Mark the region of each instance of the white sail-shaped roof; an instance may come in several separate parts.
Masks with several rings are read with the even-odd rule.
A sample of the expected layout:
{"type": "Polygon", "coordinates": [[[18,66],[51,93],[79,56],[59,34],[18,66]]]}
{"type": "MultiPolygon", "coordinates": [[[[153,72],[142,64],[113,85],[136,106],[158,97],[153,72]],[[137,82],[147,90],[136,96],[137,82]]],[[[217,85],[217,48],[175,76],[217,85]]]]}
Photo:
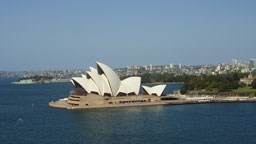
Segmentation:
{"type": "Polygon", "coordinates": [[[97,69],[92,67],[90,67],[90,71],[96,73],[98,73],[97,69]]]}
{"type": "Polygon", "coordinates": [[[118,92],[121,82],[118,76],[111,68],[106,65],[99,62],[95,63],[97,64],[98,72],[103,71],[103,72],[105,75],[109,83],[111,91],[112,91],[112,95],[115,96],[117,96],[118,92]]]}
{"type": "Polygon", "coordinates": [[[70,80],[73,85],[74,87],[75,85],[75,84],[73,80],[72,79],[70,80]]]}
{"type": "Polygon", "coordinates": [[[152,94],[156,94],[157,96],[161,96],[166,86],[167,85],[157,85],[151,88],[153,88],[152,94]]]}
{"type": "Polygon", "coordinates": [[[73,77],[72,80],[76,82],[81,86],[82,86],[83,89],[88,93],[90,93],[90,89],[88,88],[88,84],[83,78],[79,77],[73,77]]]}
{"type": "Polygon", "coordinates": [[[98,74],[99,73],[93,70],[90,72],[91,71],[87,71],[87,73],[91,78],[93,80],[99,91],[100,96],[101,95],[104,95],[103,87],[102,83],[102,79],[100,75],[98,74]]]}
{"type": "Polygon", "coordinates": [[[86,83],[85,87],[88,93],[90,93],[90,91],[91,93],[89,80],[86,75],[82,75],[82,78],[85,83],[86,83]]]}
{"type": "MultiPolygon", "coordinates": [[[[139,77],[130,77],[121,81],[116,73],[111,68],[104,64],[99,62],[97,62],[97,69],[90,67],[90,71],[89,72],[88,70],[86,75],[82,75],[82,77],[73,77],[71,81],[75,87],[78,83],[87,93],[96,93],[103,96],[105,95],[116,96],[120,94],[126,94],[126,95],[130,94],[134,94],[138,95],[140,90],[141,82],[141,78],[139,77]]],[[[154,95],[161,96],[166,86],[167,85],[157,85],[159,86],[150,87],[146,86],[142,86],[144,90],[145,91],[150,95],[154,95]]]]}
{"type": "Polygon", "coordinates": [[[100,94],[99,90],[95,83],[90,76],[90,78],[87,77],[87,75],[82,75],[83,80],[88,84],[86,86],[89,88],[86,88],[90,90],[89,91],[88,93],[95,92],[99,94],[100,94]]]}
{"type": "Polygon", "coordinates": [[[87,80],[88,80],[87,76],[82,74],[81,77],[82,75],[82,79],[83,78],[87,80]]]}
{"type": "Polygon", "coordinates": [[[100,92],[93,80],[90,78],[89,81],[90,90],[91,92],[95,92],[99,94],[100,94],[100,92]]]}
{"type": "Polygon", "coordinates": [[[113,95],[110,88],[109,83],[105,75],[103,74],[101,75],[102,81],[103,91],[103,95],[106,93],[111,95],[112,96],[113,95]]]}
{"type": "Polygon", "coordinates": [[[146,86],[142,86],[143,89],[146,93],[147,91],[147,94],[151,95],[152,94],[151,89],[151,87],[146,86]]]}
{"type": "Polygon", "coordinates": [[[161,96],[166,86],[167,85],[159,85],[151,87],[146,86],[142,86],[145,92],[146,91],[149,95],[156,94],[157,96],[161,96]]]}
{"type": "Polygon", "coordinates": [[[133,92],[135,93],[133,89],[131,88],[130,87],[128,84],[122,81],[121,80],[121,84],[118,91],[118,95],[120,93],[128,94],[127,95],[130,93],[134,93],[133,92]]]}
{"type": "Polygon", "coordinates": [[[141,81],[141,78],[139,77],[130,77],[125,79],[121,82],[124,83],[130,88],[131,88],[131,91],[128,93],[134,92],[137,96],[139,93],[141,81]]]}

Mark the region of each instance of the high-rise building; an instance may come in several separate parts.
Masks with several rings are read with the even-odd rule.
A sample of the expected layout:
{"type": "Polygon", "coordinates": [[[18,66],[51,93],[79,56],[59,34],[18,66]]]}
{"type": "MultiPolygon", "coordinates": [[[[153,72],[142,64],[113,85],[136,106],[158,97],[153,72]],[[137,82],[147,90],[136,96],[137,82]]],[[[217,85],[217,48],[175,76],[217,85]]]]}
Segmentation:
{"type": "Polygon", "coordinates": [[[131,75],[131,66],[129,64],[127,67],[127,75],[131,75]]]}
{"type": "Polygon", "coordinates": [[[238,64],[238,60],[234,59],[232,59],[232,66],[233,68],[237,66],[238,64]]]}
{"type": "Polygon", "coordinates": [[[256,68],[256,59],[251,59],[249,63],[251,69],[252,68],[256,68]]]}
{"type": "Polygon", "coordinates": [[[218,65],[215,70],[215,72],[217,72],[221,70],[221,66],[219,65],[218,65]]]}
{"type": "Polygon", "coordinates": [[[138,75],[138,66],[134,66],[133,71],[133,75],[138,75]]]}
{"type": "Polygon", "coordinates": [[[182,64],[179,64],[179,69],[182,69],[182,64]]]}
{"type": "Polygon", "coordinates": [[[173,64],[170,64],[170,69],[174,68],[173,64]]]}
{"type": "Polygon", "coordinates": [[[152,71],[153,70],[152,65],[151,63],[150,65],[150,71],[152,71]]]}
{"type": "Polygon", "coordinates": [[[127,70],[130,70],[131,68],[131,66],[129,64],[127,67],[127,70]]]}

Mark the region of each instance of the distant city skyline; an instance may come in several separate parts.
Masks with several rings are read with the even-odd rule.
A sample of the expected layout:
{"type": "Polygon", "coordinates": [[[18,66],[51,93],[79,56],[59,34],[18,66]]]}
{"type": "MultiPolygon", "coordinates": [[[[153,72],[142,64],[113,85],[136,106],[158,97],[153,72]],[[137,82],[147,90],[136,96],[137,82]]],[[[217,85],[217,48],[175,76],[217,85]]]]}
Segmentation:
{"type": "MultiPolygon", "coordinates": [[[[200,65],[186,65],[178,64],[172,65],[174,64],[162,65],[151,65],[153,64],[140,66],[138,65],[127,65],[127,67],[122,67],[114,69],[114,70],[120,77],[135,76],[141,76],[145,74],[160,74],[183,75],[194,75],[198,76],[203,75],[230,74],[235,72],[251,74],[254,74],[256,70],[256,59],[251,59],[249,63],[247,62],[243,62],[232,58],[232,62],[216,64],[200,65]]],[[[86,68],[88,69],[83,69],[55,70],[51,70],[29,71],[0,71],[0,78],[17,77],[43,76],[49,76],[57,78],[68,78],[80,76],[90,69],[86,68]]]]}
{"type": "Polygon", "coordinates": [[[252,59],[256,59],[256,26],[256,8],[256,1],[225,0],[207,1],[202,0],[190,1],[168,1],[164,0],[158,1],[148,1],[144,0],[140,1],[70,1],[66,0],[60,1],[38,1],[27,0],[23,1],[0,1],[0,71],[20,71],[43,70],[85,69],[89,66],[95,66],[95,61],[103,62],[114,68],[126,67],[128,65],[151,65],[173,64],[192,65],[215,64],[226,62],[232,62],[232,59],[240,60],[249,62],[252,59]]]}
{"type": "MultiPolygon", "coordinates": [[[[252,65],[251,62],[256,60],[256,59],[251,59],[248,61],[239,60],[235,59],[232,59],[232,60],[225,62],[221,62],[213,64],[193,64],[189,65],[189,64],[176,63],[172,63],[166,64],[168,63],[163,64],[159,64],[151,65],[153,64],[136,65],[131,65],[129,64],[125,66],[126,65],[122,65],[119,67],[115,67],[114,69],[116,70],[125,68],[126,69],[130,67],[146,67],[150,70],[151,69],[152,71],[152,67],[164,66],[169,68],[173,68],[175,66],[179,68],[180,69],[184,66],[188,67],[191,66],[195,67],[198,66],[210,66],[210,65],[214,66],[218,66],[223,64],[225,65],[227,64],[233,66],[234,64],[234,60],[239,64],[247,64],[248,66],[252,65]]],[[[84,71],[85,70],[90,70],[87,68],[73,68],[75,69],[69,68],[66,68],[62,69],[42,69],[36,70],[38,69],[32,70],[9,70],[11,71],[1,70],[0,72],[38,72],[43,71],[41,72],[48,71],[65,71],[80,70],[84,71]]],[[[88,67],[96,67],[96,65],[91,65],[88,67]]],[[[256,67],[255,65],[254,67],[256,67]]]]}

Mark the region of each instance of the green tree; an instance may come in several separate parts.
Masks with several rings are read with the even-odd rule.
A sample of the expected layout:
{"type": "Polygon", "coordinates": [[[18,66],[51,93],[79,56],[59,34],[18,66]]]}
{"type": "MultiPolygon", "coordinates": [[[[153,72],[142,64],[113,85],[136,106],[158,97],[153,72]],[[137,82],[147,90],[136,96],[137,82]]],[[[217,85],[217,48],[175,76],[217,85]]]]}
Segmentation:
{"type": "Polygon", "coordinates": [[[182,95],[183,94],[186,94],[188,92],[189,88],[189,83],[184,83],[180,91],[182,95]]]}
{"type": "Polygon", "coordinates": [[[235,72],[233,75],[233,79],[236,81],[239,81],[240,80],[240,76],[239,73],[235,72]]]}
{"type": "Polygon", "coordinates": [[[219,86],[217,90],[219,91],[217,92],[228,92],[232,91],[233,85],[232,87],[232,83],[226,80],[222,82],[219,86]]]}
{"type": "Polygon", "coordinates": [[[249,98],[252,98],[256,95],[254,93],[250,93],[249,96],[249,98]]]}

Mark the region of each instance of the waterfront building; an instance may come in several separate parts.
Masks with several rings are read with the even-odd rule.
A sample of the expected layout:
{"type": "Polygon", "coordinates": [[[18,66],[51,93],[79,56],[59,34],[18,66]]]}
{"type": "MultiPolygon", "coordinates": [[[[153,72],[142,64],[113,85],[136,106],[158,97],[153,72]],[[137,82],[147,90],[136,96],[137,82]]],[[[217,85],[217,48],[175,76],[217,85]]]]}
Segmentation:
{"type": "Polygon", "coordinates": [[[140,105],[143,103],[147,104],[148,103],[157,102],[161,101],[160,96],[162,96],[166,85],[161,85],[155,86],[151,88],[147,86],[143,86],[144,93],[141,96],[139,93],[141,85],[141,77],[129,77],[123,80],[121,80],[115,72],[108,66],[102,63],[98,62],[96,64],[97,68],[90,67],[90,71],[86,71],[86,74],[83,74],[82,77],[73,77],[71,81],[74,85],[74,89],[71,92],[69,97],[64,100],[60,100],[56,102],[48,104],[53,107],[66,108],[87,108],[102,107],[121,106],[124,104],[131,103],[132,105],[136,104],[140,105]]]}
{"type": "Polygon", "coordinates": [[[247,86],[250,85],[251,85],[251,84],[256,77],[256,76],[255,76],[251,74],[249,75],[248,76],[248,77],[241,78],[240,81],[242,83],[246,84],[247,86]]]}

